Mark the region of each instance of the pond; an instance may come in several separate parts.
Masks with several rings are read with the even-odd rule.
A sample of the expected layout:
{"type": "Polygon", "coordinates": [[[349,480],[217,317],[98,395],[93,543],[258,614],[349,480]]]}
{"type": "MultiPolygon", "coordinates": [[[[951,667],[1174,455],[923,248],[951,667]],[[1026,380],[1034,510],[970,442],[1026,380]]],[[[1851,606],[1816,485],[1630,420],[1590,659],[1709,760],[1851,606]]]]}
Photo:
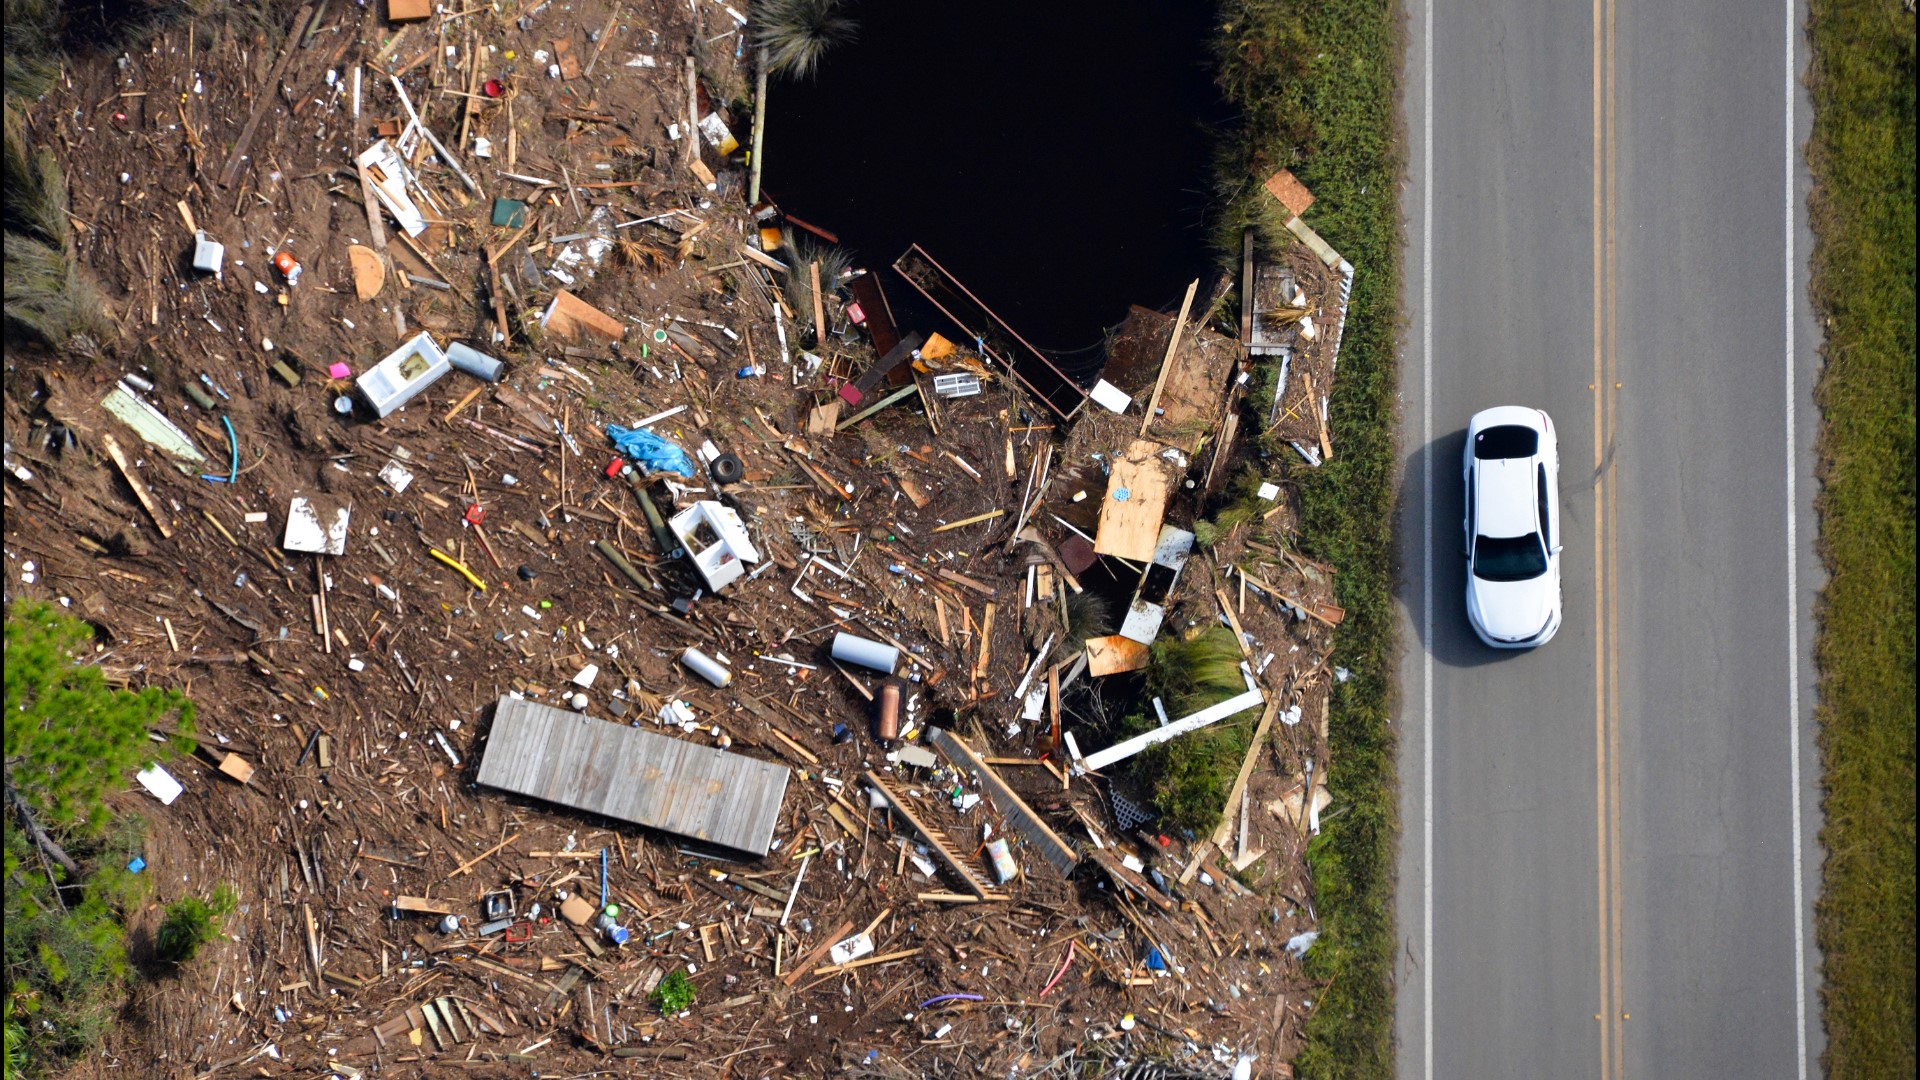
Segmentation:
{"type": "Polygon", "coordinates": [[[1070,370],[1095,366],[1104,328],[1122,320],[1129,304],[1176,308],[1188,283],[1212,266],[1206,235],[1212,144],[1209,127],[1225,120],[1207,51],[1214,4],[1197,0],[1126,3],[981,0],[956,5],[877,1],[843,8],[858,24],[857,40],[827,51],[814,78],[775,78],[769,90],[762,189],[782,210],[835,233],[880,280],[904,328],[953,333],[944,317],[909,303],[918,298],[890,265],[916,242],[1017,332],[1070,370]]]}

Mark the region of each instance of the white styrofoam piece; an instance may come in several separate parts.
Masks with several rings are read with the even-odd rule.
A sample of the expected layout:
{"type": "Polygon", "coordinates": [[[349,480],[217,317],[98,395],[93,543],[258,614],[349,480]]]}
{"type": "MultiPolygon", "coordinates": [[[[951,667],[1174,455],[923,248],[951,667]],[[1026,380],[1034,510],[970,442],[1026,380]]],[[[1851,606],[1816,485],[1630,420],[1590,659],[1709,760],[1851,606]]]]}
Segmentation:
{"type": "Polygon", "coordinates": [[[356,383],[360,393],[378,417],[385,417],[408,402],[450,371],[452,366],[429,332],[422,331],[358,377],[356,383]]]}
{"type": "Polygon", "coordinates": [[[744,524],[734,510],[717,501],[701,500],[669,519],[669,528],[680,541],[711,590],[717,593],[745,574],[744,562],[757,562],[760,557],[744,524]],[[702,525],[707,526],[715,538],[703,547],[696,546],[696,537],[702,525]]]}
{"type": "Polygon", "coordinates": [[[1101,378],[1089,395],[1092,400],[1116,414],[1123,414],[1132,404],[1131,397],[1112,384],[1101,378]]]}
{"type": "Polygon", "coordinates": [[[414,176],[398,150],[385,139],[380,139],[357,157],[360,168],[368,169],[368,180],[376,196],[409,236],[418,236],[427,227],[424,216],[406,188],[414,176]],[[376,165],[385,179],[374,176],[370,170],[376,165]]]}
{"type": "Polygon", "coordinates": [[[1165,607],[1142,600],[1134,603],[1129,609],[1118,632],[1119,636],[1144,644],[1152,644],[1156,638],[1165,615],[1165,607]]]}
{"type": "Polygon", "coordinates": [[[389,461],[381,467],[378,474],[379,478],[390,486],[396,494],[404,492],[414,478],[413,473],[395,461],[389,461]]]}
{"type": "Polygon", "coordinates": [[[157,763],[137,773],[136,778],[143,788],[166,805],[170,805],[184,790],[183,785],[162,767],[157,763]]]}

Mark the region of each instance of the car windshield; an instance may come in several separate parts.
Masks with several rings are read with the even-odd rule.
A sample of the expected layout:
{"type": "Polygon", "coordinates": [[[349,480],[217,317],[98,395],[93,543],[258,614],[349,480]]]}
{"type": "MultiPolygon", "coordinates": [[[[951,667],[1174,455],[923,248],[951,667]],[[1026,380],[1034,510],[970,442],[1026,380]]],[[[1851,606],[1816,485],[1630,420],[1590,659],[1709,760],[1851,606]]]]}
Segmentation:
{"type": "Polygon", "coordinates": [[[1473,575],[1490,581],[1508,582],[1532,579],[1546,573],[1548,563],[1544,547],[1539,533],[1530,533],[1523,536],[1503,538],[1478,536],[1474,542],[1473,575]]]}
{"type": "Polygon", "coordinates": [[[1532,457],[1538,450],[1538,435],[1533,429],[1517,425],[1500,425],[1485,429],[1477,434],[1473,448],[1474,456],[1482,460],[1532,457]]]}

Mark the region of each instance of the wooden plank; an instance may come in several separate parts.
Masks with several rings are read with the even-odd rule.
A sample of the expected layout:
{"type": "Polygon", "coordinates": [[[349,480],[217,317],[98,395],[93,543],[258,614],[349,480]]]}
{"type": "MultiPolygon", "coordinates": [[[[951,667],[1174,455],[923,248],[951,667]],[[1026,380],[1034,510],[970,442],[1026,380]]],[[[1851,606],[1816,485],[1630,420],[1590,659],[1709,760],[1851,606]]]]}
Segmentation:
{"type": "Polygon", "coordinates": [[[143,507],[149,514],[163,538],[171,538],[173,530],[144,483],[134,471],[123,450],[111,434],[103,434],[101,440],[103,446],[143,507]]]}
{"type": "Polygon", "coordinates": [[[1257,726],[1250,745],[1228,796],[1220,823],[1210,838],[1212,845],[1223,850],[1234,826],[1233,809],[1242,797],[1264,745],[1272,723],[1279,710],[1279,697],[1269,702],[1257,726]]]}
{"type": "Polygon", "coordinates": [[[1038,849],[1043,858],[1064,875],[1070,875],[1079,862],[1079,854],[1046,824],[1030,806],[963,740],[946,729],[936,727],[929,730],[929,740],[963,771],[972,771],[986,790],[995,807],[1006,820],[1038,849]]]}
{"type": "Polygon", "coordinates": [[[1116,556],[1140,563],[1152,561],[1171,486],[1166,465],[1158,456],[1163,448],[1151,440],[1139,439],[1132,442],[1123,457],[1113,463],[1106,494],[1101,504],[1094,548],[1095,553],[1116,556]]]}
{"type": "Polygon", "coordinates": [[[1148,665],[1149,649],[1147,645],[1116,635],[1086,638],[1087,672],[1095,677],[1144,669],[1148,665]]]}
{"type": "Polygon", "coordinates": [[[1155,416],[1156,409],[1190,312],[1199,281],[1196,277],[1186,292],[1163,358],[1154,388],[1145,408],[1143,420],[1138,435],[1144,438],[1155,416]]]}
{"type": "Polygon", "coordinates": [[[1096,771],[1133,755],[1148,747],[1174,738],[1262,704],[1265,700],[1259,689],[1255,688],[1146,733],[1086,756],[1079,764],[1087,771],[1096,771]]]}
{"type": "Polygon", "coordinates": [[[266,112],[280,102],[278,86],[286,70],[297,51],[301,25],[312,12],[312,4],[301,7],[284,42],[283,51],[270,72],[264,86],[258,89],[258,103],[235,143],[218,181],[222,189],[232,187],[247,156],[249,147],[266,112]]]}
{"type": "Polygon", "coordinates": [[[814,947],[797,962],[792,967],[782,979],[784,985],[791,987],[801,978],[836,944],[853,929],[854,924],[852,920],[845,920],[833,930],[821,938],[814,947]]]}

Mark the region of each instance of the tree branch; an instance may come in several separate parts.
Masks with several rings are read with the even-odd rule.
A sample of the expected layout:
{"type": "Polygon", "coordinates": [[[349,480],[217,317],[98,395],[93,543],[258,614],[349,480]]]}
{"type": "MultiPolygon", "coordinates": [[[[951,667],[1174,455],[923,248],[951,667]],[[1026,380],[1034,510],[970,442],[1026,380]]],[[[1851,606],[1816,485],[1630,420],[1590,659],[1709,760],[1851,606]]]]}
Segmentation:
{"type": "Polygon", "coordinates": [[[9,779],[6,788],[7,797],[28,836],[45,855],[63,868],[77,881],[82,875],[79,865],[40,827],[29,805],[13,786],[9,779]]]}

